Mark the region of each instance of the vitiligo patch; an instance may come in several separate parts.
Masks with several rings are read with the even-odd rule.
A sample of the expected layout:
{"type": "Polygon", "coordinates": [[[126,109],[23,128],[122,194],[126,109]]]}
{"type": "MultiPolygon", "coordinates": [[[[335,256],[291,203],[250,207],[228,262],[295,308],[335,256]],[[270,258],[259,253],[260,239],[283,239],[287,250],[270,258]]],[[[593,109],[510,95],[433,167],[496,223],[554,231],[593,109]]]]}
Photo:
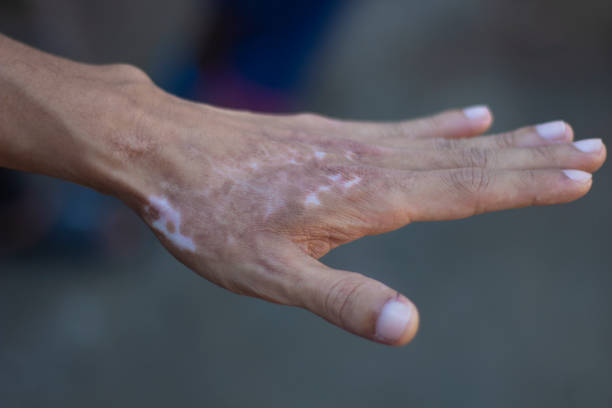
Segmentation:
{"type": "Polygon", "coordinates": [[[151,224],[154,229],[163,234],[166,239],[174,244],[179,249],[195,252],[196,248],[193,239],[186,236],[181,233],[181,213],[172,207],[166,198],[158,197],[149,197],[149,206],[156,211],[159,217],[155,220],[151,224]]]}

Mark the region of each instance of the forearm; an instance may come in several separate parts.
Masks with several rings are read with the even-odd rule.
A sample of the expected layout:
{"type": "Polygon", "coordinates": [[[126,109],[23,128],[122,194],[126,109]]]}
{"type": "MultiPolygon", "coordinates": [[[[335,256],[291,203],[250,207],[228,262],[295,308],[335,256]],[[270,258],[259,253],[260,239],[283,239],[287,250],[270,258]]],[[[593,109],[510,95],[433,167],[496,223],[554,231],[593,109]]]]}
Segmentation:
{"type": "Polygon", "coordinates": [[[62,161],[59,152],[69,150],[67,144],[70,137],[62,127],[62,110],[69,108],[61,94],[69,92],[66,82],[66,74],[71,71],[70,63],[37,51],[4,37],[0,37],[0,111],[0,165],[16,169],[66,177],[58,167],[62,161]]]}
{"type": "Polygon", "coordinates": [[[77,63],[41,52],[0,35],[0,123],[0,166],[57,177],[106,191],[110,185],[117,186],[122,184],[124,162],[114,154],[112,139],[119,137],[118,127],[125,129],[126,121],[132,121],[123,106],[127,100],[119,90],[121,84],[127,83],[139,75],[136,69],[123,66],[95,66],[77,63]]]}

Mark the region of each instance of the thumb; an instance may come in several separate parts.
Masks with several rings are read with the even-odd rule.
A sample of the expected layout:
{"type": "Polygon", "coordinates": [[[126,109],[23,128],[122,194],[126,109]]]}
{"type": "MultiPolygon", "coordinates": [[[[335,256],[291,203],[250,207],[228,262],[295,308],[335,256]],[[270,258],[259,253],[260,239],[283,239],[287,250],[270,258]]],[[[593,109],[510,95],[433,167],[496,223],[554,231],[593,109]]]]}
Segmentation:
{"type": "Polygon", "coordinates": [[[396,346],[405,345],[413,339],[417,331],[419,323],[419,315],[417,309],[407,298],[378,281],[357,273],[333,269],[326,266],[303,253],[298,272],[301,276],[299,288],[295,293],[299,299],[296,303],[334,324],[354,334],[382,343],[396,346]]]}

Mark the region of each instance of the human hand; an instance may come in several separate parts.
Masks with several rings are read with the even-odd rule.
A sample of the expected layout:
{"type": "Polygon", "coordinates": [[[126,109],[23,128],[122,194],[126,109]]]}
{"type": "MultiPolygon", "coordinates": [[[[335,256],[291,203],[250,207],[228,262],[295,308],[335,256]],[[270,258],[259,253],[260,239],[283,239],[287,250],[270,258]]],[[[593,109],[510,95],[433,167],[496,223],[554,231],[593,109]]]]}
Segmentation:
{"type": "Polygon", "coordinates": [[[33,51],[4,39],[6,45],[0,49],[16,61],[0,71],[0,81],[6,84],[0,119],[0,165],[67,179],[119,197],[143,218],[173,255],[203,277],[234,292],[306,309],[353,333],[384,344],[401,345],[413,339],[420,319],[414,305],[405,297],[381,283],[360,274],[332,269],[316,260],[333,248],[361,237],[397,229],[413,221],[449,220],[502,209],[567,202],[585,195],[591,186],[591,174],[605,161],[606,149],[598,138],[572,144],[572,129],[560,121],[491,136],[479,136],[491,125],[492,115],[483,107],[451,111],[428,118],[398,123],[365,123],[334,120],[315,115],[272,116],[218,109],[178,99],[160,90],[141,71],[122,65],[96,67],[73,63],[33,51]]]}
{"type": "Polygon", "coordinates": [[[411,222],[456,219],[494,210],[568,202],[583,196],[591,186],[591,174],[604,163],[606,151],[600,140],[587,140],[572,144],[572,130],[563,121],[491,136],[478,136],[491,125],[492,117],[485,107],[446,112],[429,118],[390,124],[344,122],[313,115],[273,116],[223,110],[175,99],[152,87],[149,95],[136,98],[140,106],[138,132],[124,142],[125,162],[130,162],[134,190],[126,201],[134,207],[175,257],[205,278],[229,290],[283,304],[302,307],[355,334],[387,344],[402,345],[413,339],[419,322],[417,310],[409,300],[388,287],[360,274],[332,269],[316,260],[333,248],[361,237],[397,229],[411,222]]]}

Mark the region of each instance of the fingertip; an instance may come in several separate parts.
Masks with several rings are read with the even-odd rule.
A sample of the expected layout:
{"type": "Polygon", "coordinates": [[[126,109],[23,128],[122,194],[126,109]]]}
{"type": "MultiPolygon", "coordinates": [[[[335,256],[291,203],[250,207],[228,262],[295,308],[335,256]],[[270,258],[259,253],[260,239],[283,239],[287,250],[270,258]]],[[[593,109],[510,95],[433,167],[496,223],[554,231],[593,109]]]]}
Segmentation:
{"type": "Polygon", "coordinates": [[[560,120],[553,121],[542,123],[534,126],[535,131],[540,138],[545,143],[566,143],[572,141],[574,138],[574,132],[572,127],[567,122],[560,120]]]}
{"type": "Polygon", "coordinates": [[[573,127],[568,123],[564,121],[563,122],[565,126],[565,136],[567,141],[573,141],[575,135],[573,127]]]}
{"type": "Polygon", "coordinates": [[[573,143],[573,146],[582,153],[586,153],[580,155],[582,159],[583,165],[578,168],[592,173],[598,170],[602,166],[605,161],[607,152],[602,140],[600,139],[585,139],[573,143]]]}
{"type": "Polygon", "coordinates": [[[493,116],[488,106],[484,105],[476,105],[467,108],[446,110],[429,117],[409,121],[404,124],[404,129],[410,129],[409,133],[416,135],[417,138],[440,138],[455,139],[470,138],[481,134],[489,128],[493,121],[493,116]]]}
{"type": "Polygon", "coordinates": [[[597,160],[595,164],[594,168],[591,169],[591,172],[594,172],[598,170],[602,167],[605,162],[607,158],[607,149],[606,145],[605,145],[602,140],[601,147],[601,148],[599,152],[597,152],[597,160]]]}
{"type": "Polygon", "coordinates": [[[570,202],[580,199],[584,196],[591,190],[593,181],[591,173],[575,169],[567,169],[562,170],[565,180],[571,184],[567,190],[567,195],[563,201],[570,202]]]}
{"type": "Polygon", "coordinates": [[[403,346],[413,341],[413,340],[418,332],[420,323],[420,317],[418,309],[411,303],[412,311],[412,317],[406,329],[403,334],[400,338],[397,343],[393,344],[395,346],[403,346]]]}
{"type": "Polygon", "coordinates": [[[388,345],[397,346],[403,346],[410,342],[415,336],[418,330],[420,320],[418,310],[409,300],[402,296],[398,296],[389,300],[385,303],[379,313],[375,330],[375,340],[388,345]]]}
{"type": "Polygon", "coordinates": [[[561,171],[565,174],[565,176],[573,181],[581,183],[590,183],[592,180],[592,174],[581,170],[571,169],[566,169],[561,171]]]}
{"type": "Polygon", "coordinates": [[[463,109],[463,114],[468,120],[474,132],[481,133],[489,129],[493,122],[494,117],[490,109],[487,105],[475,105],[463,109]]]}

